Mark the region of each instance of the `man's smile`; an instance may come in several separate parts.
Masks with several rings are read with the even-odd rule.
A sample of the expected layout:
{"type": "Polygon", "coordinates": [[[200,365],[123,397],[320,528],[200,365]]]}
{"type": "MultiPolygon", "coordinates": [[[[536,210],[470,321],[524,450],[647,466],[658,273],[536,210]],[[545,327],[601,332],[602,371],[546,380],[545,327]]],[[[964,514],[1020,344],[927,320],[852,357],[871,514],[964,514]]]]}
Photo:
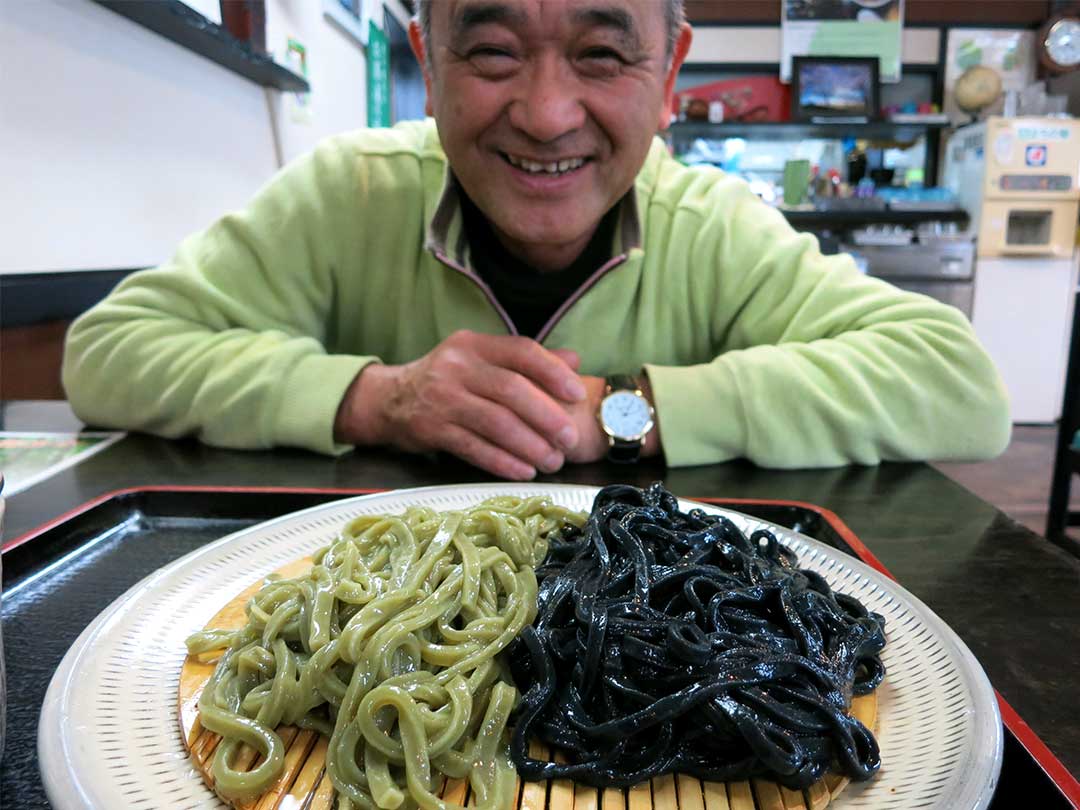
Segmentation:
{"type": "Polygon", "coordinates": [[[584,157],[566,157],[555,160],[536,160],[526,157],[499,151],[500,156],[515,168],[534,174],[544,174],[559,176],[578,170],[587,163],[589,159],[584,157]]]}

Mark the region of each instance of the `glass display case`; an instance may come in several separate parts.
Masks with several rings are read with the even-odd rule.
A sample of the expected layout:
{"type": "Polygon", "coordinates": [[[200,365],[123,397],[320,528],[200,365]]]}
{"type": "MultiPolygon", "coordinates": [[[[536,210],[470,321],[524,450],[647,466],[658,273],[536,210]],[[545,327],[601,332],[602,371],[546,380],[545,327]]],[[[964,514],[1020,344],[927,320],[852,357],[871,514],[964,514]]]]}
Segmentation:
{"type": "Polygon", "coordinates": [[[909,71],[898,85],[881,85],[881,114],[864,121],[790,120],[791,92],[773,73],[742,74],[697,68],[681,73],[677,87],[676,120],[665,134],[672,152],[685,163],[713,165],[746,179],[755,193],[782,212],[794,228],[817,233],[823,252],[848,252],[865,273],[886,279],[899,287],[930,295],[972,316],[974,247],[967,229],[969,218],[955,194],[937,186],[939,148],[947,122],[930,101],[938,97],[934,73],[909,71]]]}
{"type": "Polygon", "coordinates": [[[827,120],[790,121],[791,90],[774,75],[730,73],[698,68],[682,72],[677,83],[677,119],[666,133],[672,153],[688,164],[710,164],[744,177],[763,200],[782,209],[797,226],[844,227],[877,222],[916,223],[940,214],[945,221],[958,221],[963,215],[953,195],[935,187],[940,136],[945,118],[933,111],[933,75],[913,72],[898,84],[881,87],[881,115],[863,122],[827,120]]]}

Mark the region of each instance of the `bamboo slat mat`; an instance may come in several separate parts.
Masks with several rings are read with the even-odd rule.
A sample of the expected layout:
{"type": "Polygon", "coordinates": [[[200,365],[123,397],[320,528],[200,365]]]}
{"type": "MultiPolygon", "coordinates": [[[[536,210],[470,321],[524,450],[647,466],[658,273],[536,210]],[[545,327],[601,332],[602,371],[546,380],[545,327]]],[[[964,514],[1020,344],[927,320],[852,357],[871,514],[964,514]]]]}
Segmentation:
{"type": "MultiPolygon", "coordinates": [[[[760,780],[720,783],[706,782],[680,774],[663,776],[627,789],[598,789],[564,780],[523,784],[518,780],[513,807],[506,810],[822,810],[847,786],[848,778],[831,773],[804,791],[793,791],[774,783],[760,780]]],[[[231,803],[239,810],[333,810],[334,789],[324,767],[328,741],[315,732],[282,725],[277,729],[286,751],[284,771],[268,791],[253,801],[231,803]]],[[[188,655],[182,668],[178,692],[180,725],[183,740],[197,769],[208,786],[214,788],[211,766],[214,752],[221,738],[199,724],[197,701],[217,662],[209,657],[188,655]]],[[[261,580],[238,594],[208,622],[207,627],[230,629],[241,627],[246,622],[245,605],[263,584],[261,580]]],[[[439,795],[446,801],[463,805],[472,803],[467,780],[443,779],[439,795]]],[[[876,693],[853,700],[852,713],[871,730],[876,726],[877,701],[876,693]]],[[[286,578],[299,576],[311,566],[311,558],[303,558],[280,568],[277,573],[286,578]]],[[[233,767],[250,770],[259,760],[256,750],[243,746],[233,767]]],[[[530,751],[535,758],[548,758],[552,753],[543,745],[534,741],[530,751]]]]}

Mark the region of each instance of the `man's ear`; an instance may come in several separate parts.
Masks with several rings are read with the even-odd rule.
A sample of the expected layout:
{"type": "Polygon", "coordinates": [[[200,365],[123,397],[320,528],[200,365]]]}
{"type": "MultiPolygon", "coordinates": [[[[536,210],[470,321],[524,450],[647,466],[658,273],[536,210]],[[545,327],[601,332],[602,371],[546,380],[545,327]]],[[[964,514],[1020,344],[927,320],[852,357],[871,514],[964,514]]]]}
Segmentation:
{"type": "Polygon", "coordinates": [[[660,131],[668,128],[671,119],[672,100],[676,78],[681,67],[686,58],[692,42],[692,29],[688,23],[682,23],[672,50],[671,62],[665,79],[664,90],[664,103],[661,110],[658,124],[660,131]]]}
{"type": "Polygon", "coordinates": [[[433,116],[433,88],[430,63],[426,51],[422,30],[417,20],[413,19],[409,23],[408,36],[412,50],[421,68],[424,79],[426,93],[425,112],[426,116],[433,116]]]}

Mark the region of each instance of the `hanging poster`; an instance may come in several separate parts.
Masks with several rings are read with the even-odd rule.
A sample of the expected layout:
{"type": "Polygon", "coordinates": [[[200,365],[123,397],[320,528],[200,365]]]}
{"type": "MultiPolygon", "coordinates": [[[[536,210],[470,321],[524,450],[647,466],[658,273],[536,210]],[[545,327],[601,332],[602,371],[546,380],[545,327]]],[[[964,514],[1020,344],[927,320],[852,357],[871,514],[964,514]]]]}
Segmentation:
{"type": "Polygon", "coordinates": [[[845,56],[880,57],[880,80],[884,82],[899,82],[901,75],[904,0],[782,0],[782,33],[781,80],[790,82],[792,56],[845,56]]]}
{"type": "MultiPolygon", "coordinates": [[[[311,102],[311,91],[291,93],[287,98],[287,104],[290,118],[294,123],[310,125],[313,117],[311,102]]],[[[288,37],[285,59],[285,64],[292,71],[308,79],[308,53],[306,47],[294,38],[288,37]]]]}

